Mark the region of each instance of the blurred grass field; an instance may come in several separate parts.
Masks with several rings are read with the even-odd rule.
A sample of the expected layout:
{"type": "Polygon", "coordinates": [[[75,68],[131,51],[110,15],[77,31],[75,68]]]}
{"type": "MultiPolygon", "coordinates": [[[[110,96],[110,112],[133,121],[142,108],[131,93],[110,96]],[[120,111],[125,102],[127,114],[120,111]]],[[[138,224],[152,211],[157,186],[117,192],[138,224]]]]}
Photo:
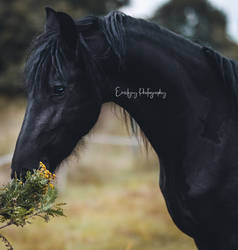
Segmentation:
{"type": "MultiPolygon", "coordinates": [[[[63,164],[64,179],[65,183],[59,183],[62,187],[59,200],[68,203],[65,207],[66,218],[55,218],[47,224],[38,219],[33,221],[33,224],[22,228],[13,227],[3,230],[4,235],[9,238],[16,250],[119,250],[191,250],[196,249],[192,240],[177,229],[169,216],[158,184],[159,168],[155,154],[151,151],[147,157],[141,150],[124,146],[118,146],[94,144],[90,144],[78,149],[79,153],[72,157],[63,164]]],[[[23,118],[25,102],[20,99],[9,103],[9,99],[0,98],[0,115],[1,119],[0,126],[0,155],[11,152],[14,148],[15,141],[23,118]]],[[[94,130],[94,134],[103,133],[125,135],[126,131],[121,122],[112,117],[110,108],[106,107],[99,122],[94,130]]],[[[0,167],[0,185],[9,179],[9,167],[0,167]]],[[[0,244],[0,249],[4,249],[3,245],[0,244]]],[[[62,172],[57,175],[62,178],[62,172]]]]}

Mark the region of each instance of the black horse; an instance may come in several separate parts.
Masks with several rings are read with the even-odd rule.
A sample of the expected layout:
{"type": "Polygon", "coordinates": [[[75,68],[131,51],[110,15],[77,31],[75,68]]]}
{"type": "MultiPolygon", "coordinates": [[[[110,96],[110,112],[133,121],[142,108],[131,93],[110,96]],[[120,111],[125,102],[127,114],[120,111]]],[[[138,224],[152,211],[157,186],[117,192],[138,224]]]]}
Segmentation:
{"type": "MultiPolygon", "coordinates": [[[[193,237],[200,250],[238,250],[238,116],[237,112],[238,88],[238,70],[236,62],[220,55],[211,49],[203,47],[152,23],[127,16],[119,12],[113,12],[104,17],[87,17],[76,21],[66,14],[46,8],[47,18],[44,32],[34,42],[25,70],[28,104],[23,124],[17,143],[12,163],[12,174],[24,175],[25,171],[37,168],[40,160],[46,162],[49,170],[54,171],[63,159],[69,156],[80,139],[89,132],[97,120],[103,103],[112,102],[121,106],[135,120],[158,155],[161,163],[160,184],[169,212],[175,223],[183,232],[193,237]]],[[[132,121],[133,132],[137,131],[132,121]]]]}

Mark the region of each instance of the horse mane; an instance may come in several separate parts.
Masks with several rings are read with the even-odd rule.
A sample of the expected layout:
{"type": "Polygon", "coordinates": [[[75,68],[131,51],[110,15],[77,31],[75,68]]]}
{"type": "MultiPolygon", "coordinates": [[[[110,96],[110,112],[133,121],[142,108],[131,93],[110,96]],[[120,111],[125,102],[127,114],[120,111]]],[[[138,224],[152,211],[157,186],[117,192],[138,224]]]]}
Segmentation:
{"type": "MultiPolygon", "coordinates": [[[[125,29],[124,22],[132,18],[119,11],[112,11],[106,16],[102,18],[102,30],[104,34],[107,41],[111,47],[115,55],[117,56],[119,64],[119,70],[123,70],[125,61],[126,49],[126,33],[125,29]]],[[[126,110],[114,104],[113,105],[114,110],[119,110],[118,114],[119,113],[124,121],[127,129],[128,133],[134,135],[138,140],[140,142],[145,146],[146,151],[148,153],[149,143],[144,133],[141,129],[137,123],[126,110]]]]}
{"type": "MultiPolygon", "coordinates": [[[[105,38],[117,59],[119,71],[123,70],[125,61],[126,49],[126,40],[125,21],[132,17],[130,17],[119,11],[112,11],[108,15],[99,18],[94,16],[89,16],[79,20],[77,20],[77,25],[79,33],[85,31],[95,25],[99,25],[99,27],[102,31],[105,37],[105,38]]],[[[148,140],[139,126],[126,110],[112,103],[113,110],[120,115],[125,123],[128,133],[133,135],[144,145],[147,152],[148,152],[149,144],[148,140]]],[[[80,36],[78,42],[84,47],[82,52],[87,54],[84,56],[88,59],[83,61],[89,65],[86,68],[90,71],[87,73],[95,78],[91,80],[96,83],[101,80],[104,76],[103,75],[103,71],[100,67],[100,61],[98,62],[88,46],[83,36],[80,36]]],[[[97,88],[97,86],[95,83],[95,87],[97,88]]]]}
{"type": "Polygon", "coordinates": [[[119,65],[122,67],[124,63],[125,59],[126,47],[126,41],[125,43],[126,34],[124,24],[124,20],[127,16],[123,13],[118,11],[113,11],[106,16],[102,18],[102,30],[104,34],[107,41],[118,58],[119,60],[119,65]]]}

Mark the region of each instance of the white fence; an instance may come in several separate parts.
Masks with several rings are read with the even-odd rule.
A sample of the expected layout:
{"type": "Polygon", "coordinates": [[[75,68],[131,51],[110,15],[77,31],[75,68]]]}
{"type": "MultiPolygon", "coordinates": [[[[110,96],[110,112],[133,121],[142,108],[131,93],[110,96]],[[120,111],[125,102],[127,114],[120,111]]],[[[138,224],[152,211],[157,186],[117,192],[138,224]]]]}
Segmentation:
{"type": "MultiPolygon", "coordinates": [[[[91,143],[101,144],[108,145],[129,146],[136,147],[136,148],[140,145],[136,137],[119,136],[111,135],[99,134],[101,135],[92,135],[86,138],[86,142],[91,143]]],[[[11,163],[12,158],[13,154],[11,153],[0,157],[0,167],[11,163]]]]}
{"type": "Polygon", "coordinates": [[[0,166],[2,166],[10,163],[12,159],[13,154],[6,154],[8,155],[1,156],[0,159],[0,166]]]}

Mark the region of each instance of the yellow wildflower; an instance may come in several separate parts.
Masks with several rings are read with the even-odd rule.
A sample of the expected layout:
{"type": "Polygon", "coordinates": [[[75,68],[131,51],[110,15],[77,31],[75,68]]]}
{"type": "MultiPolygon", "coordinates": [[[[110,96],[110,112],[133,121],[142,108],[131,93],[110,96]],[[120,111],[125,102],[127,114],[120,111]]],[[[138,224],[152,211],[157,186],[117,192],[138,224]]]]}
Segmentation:
{"type": "Polygon", "coordinates": [[[40,162],[40,167],[45,170],[46,170],[46,167],[44,163],[42,162],[40,162]]]}
{"type": "Polygon", "coordinates": [[[40,162],[40,170],[39,168],[40,172],[40,175],[45,178],[46,178],[50,181],[56,178],[56,175],[51,173],[46,167],[46,165],[42,162],[40,162]]]}
{"type": "Polygon", "coordinates": [[[52,183],[51,183],[49,184],[50,188],[52,188],[53,190],[54,186],[52,183]]]}

